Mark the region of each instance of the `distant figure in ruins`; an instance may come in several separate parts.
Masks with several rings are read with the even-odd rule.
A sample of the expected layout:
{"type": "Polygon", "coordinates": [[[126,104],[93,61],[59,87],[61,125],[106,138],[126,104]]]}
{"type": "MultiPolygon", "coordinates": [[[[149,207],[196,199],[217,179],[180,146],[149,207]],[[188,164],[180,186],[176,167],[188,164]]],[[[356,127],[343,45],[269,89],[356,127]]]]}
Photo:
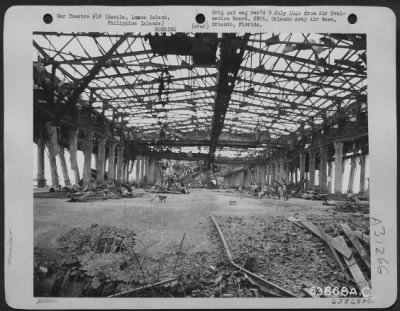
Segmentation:
{"type": "Polygon", "coordinates": [[[282,189],[282,195],[284,200],[287,201],[288,199],[288,195],[287,186],[285,182],[283,182],[282,189]]]}

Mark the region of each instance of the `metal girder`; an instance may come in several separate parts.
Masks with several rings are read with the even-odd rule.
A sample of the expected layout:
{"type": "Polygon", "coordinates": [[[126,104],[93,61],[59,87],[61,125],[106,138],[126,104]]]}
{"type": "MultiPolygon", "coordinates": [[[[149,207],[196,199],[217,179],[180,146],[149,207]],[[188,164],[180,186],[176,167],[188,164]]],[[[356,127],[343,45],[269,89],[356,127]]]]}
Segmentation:
{"type": "MultiPolygon", "coordinates": [[[[93,56],[95,57],[82,58],[71,60],[54,61],[50,61],[48,62],[49,64],[53,63],[58,64],[66,64],[81,65],[85,64],[90,65],[95,65],[104,57],[102,56],[93,56]]],[[[108,58],[108,59],[112,60],[114,59],[118,59],[118,60],[124,57],[136,56],[141,55],[147,55],[153,51],[149,50],[146,50],[144,51],[139,51],[127,53],[119,54],[115,54],[108,58]]]]}
{"type": "MultiPolygon", "coordinates": [[[[195,146],[209,146],[210,142],[208,139],[199,140],[199,139],[195,140],[191,140],[161,140],[157,141],[151,140],[142,140],[133,142],[135,145],[156,146],[186,147],[195,146]]],[[[283,148],[286,145],[273,142],[264,141],[258,142],[260,141],[238,140],[220,140],[216,143],[218,147],[235,147],[246,148],[267,147],[283,148]]]]}
{"type": "Polygon", "coordinates": [[[237,37],[231,34],[224,34],[220,43],[220,58],[218,66],[217,83],[213,118],[211,131],[209,155],[211,162],[213,161],[219,137],[223,129],[225,117],[229,104],[230,98],[234,88],[238,72],[243,59],[244,49],[247,43],[249,36],[248,32],[243,38],[237,37]]]}
{"type": "MultiPolygon", "coordinates": [[[[209,159],[208,154],[202,153],[192,153],[190,154],[182,152],[181,153],[167,152],[143,152],[142,155],[150,156],[150,157],[158,159],[168,159],[188,161],[200,161],[198,160],[208,161],[209,159]]],[[[245,164],[243,165],[250,164],[265,164],[266,160],[262,158],[235,158],[221,157],[217,157],[214,161],[215,164],[245,164]]]]}
{"type": "MultiPolygon", "coordinates": [[[[173,89],[169,91],[161,93],[164,95],[168,95],[177,93],[205,91],[214,91],[215,86],[210,86],[208,87],[202,87],[192,88],[184,89],[186,88],[180,89],[173,89]]],[[[147,97],[154,96],[158,96],[158,92],[155,92],[151,93],[143,95],[132,96],[118,97],[119,100],[124,99],[142,98],[147,97]]],[[[172,98],[171,101],[173,100],[172,98]]]]}
{"type": "MultiPolygon", "coordinates": [[[[123,85],[107,86],[103,87],[94,87],[90,89],[94,90],[115,89],[133,88],[134,87],[146,85],[154,85],[160,82],[158,78],[155,79],[147,81],[123,85]]],[[[206,75],[201,75],[197,76],[185,77],[172,79],[168,82],[174,83],[172,82],[184,81],[188,81],[198,79],[202,79],[212,77],[216,77],[216,74],[208,74],[206,75]]]]}
{"type": "MultiPolygon", "coordinates": [[[[314,85],[320,87],[326,88],[330,88],[334,89],[348,92],[349,90],[348,88],[344,88],[342,87],[310,80],[307,78],[297,78],[295,75],[291,76],[284,74],[280,74],[273,70],[266,70],[254,69],[246,67],[241,67],[240,69],[242,70],[251,72],[270,76],[278,78],[286,79],[291,81],[295,81],[301,83],[305,83],[310,85],[314,85]]],[[[252,84],[259,85],[263,85],[266,83],[254,82],[256,81],[251,81],[252,84]]],[[[249,80],[241,79],[245,82],[249,80]]],[[[276,82],[271,82],[274,83],[276,82]]]]}
{"type": "MultiPolygon", "coordinates": [[[[290,61],[308,64],[318,67],[318,66],[314,60],[298,57],[288,55],[261,49],[250,46],[246,46],[246,50],[259,53],[277,57],[289,60],[290,61]]],[[[331,70],[338,70],[346,72],[352,72],[357,74],[363,77],[366,77],[366,73],[362,72],[349,68],[342,67],[337,65],[323,64],[325,65],[321,65],[321,66],[331,70]]]]}
{"type": "Polygon", "coordinates": [[[93,78],[97,75],[101,68],[109,58],[118,48],[132,33],[126,33],[112,46],[108,52],[101,57],[98,61],[91,69],[88,73],[81,81],[78,87],[74,91],[68,100],[67,104],[61,110],[57,117],[57,120],[61,118],[70,106],[74,105],[77,100],[85,89],[86,89],[93,78]]]}

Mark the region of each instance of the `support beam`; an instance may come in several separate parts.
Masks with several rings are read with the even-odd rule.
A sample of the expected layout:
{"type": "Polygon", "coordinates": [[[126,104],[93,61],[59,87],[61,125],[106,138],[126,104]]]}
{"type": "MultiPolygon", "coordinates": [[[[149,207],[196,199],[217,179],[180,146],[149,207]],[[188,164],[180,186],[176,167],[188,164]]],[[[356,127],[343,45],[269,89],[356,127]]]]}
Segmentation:
{"type": "Polygon", "coordinates": [[[147,181],[149,185],[152,185],[154,182],[154,162],[152,158],[149,158],[148,163],[148,164],[147,181]]]}
{"type": "Polygon", "coordinates": [[[69,177],[68,171],[65,158],[65,149],[61,147],[59,149],[59,156],[62,172],[64,179],[64,185],[66,186],[70,186],[71,184],[69,177]]]}
{"type": "Polygon", "coordinates": [[[285,160],[282,156],[279,161],[279,178],[278,178],[281,183],[284,181],[286,176],[285,175],[285,160]]]}
{"type": "Polygon", "coordinates": [[[328,166],[327,168],[328,151],[328,147],[326,146],[324,146],[320,148],[320,164],[319,179],[320,191],[324,193],[328,192],[327,181],[327,172],[328,166]]]}
{"type": "Polygon", "coordinates": [[[50,164],[52,181],[52,187],[57,190],[58,190],[59,186],[59,177],[57,171],[56,155],[58,154],[58,147],[57,128],[50,123],[52,122],[46,122],[45,126],[47,131],[48,137],[47,145],[50,164]]]}
{"type": "Polygon", "coordinates": [[[145,157],[141,157],[140,164],[140,186],[144,186],[144,181],[145,171],[144,173],[145,167],[145,159],[146,159],[145,157]]]}
{"type": "Polygon", "coordinates": [[[83,178],[83,185],[84,187],[92,185],[91,184],[91,165],[93,146],[93,134],[90,130],[86,132],[85,133],[84,138],[82,142],[83,148],[84,157],[83,178]]]}
{"type": "Polygon", "coordinates": [[[109,146],[108,166],[108,180],[110,181],[115,180],[116,176],[115,171],[115,152],[117,144],[114,142],[112,142],[109,146]]]}
{"type": "Polygon", "coordinates": [[[74,105],[82,93],[88,86],[89,84],[98,73],[103,66],[110,57],[127,38],[133,34],[131,33],[126,33],[120,37],[118,41],[106,52],[90,70],[84,78],[80,82],[79,86],[75,88],[66,105],[60,111],[56,119],[58,120],[62,118],[65,113],[70,107],[74,105]]]}
{"type": "Polygon", "coordinates": [[[347,191],[347,193],[353,193],[353,187],[354,179],[356,164],[356,155],[353,153],[350,160],[350,168],[349,181],[347,191]]]}
{"type": "Polygon", "coordinates": [[[145,179],[145,184],[149,184],[150,166],[150,157],[146,157],[145,164],[145,174],[144,181],[145,179]]]}
{"type": "Polygon", "coordinates": [[[299,167],[300,175],[300,180],[298,181],[303,182],[305,178],[305,162],[306,154],[304,153],[300,153],[299,158],[300,156],[300,163],[299,167]]]}
{"type": "Polygon", "coordinates": [[[331,193],[332,191],[333,175],[332,161],[329,161],[328,164],[328,176],[327,180],[328,180],[327,184],[328,192],[331,193]]]}
{"type": "Polygon", "coordinates": [[[242,62],[245,49],[249,36],[249,34],[245,34],[244,38],[236,37],[231,34],[223,34],[222,40],[220,42],[220,59],[217,67],[218,71],[217,78],[217,83],[215,91],[216,94],[214,104],[214,113],[212,119],[212,123],[209,153],[209,165],[213,165],[214,161],[215,153],[219,137],[223,129],[226,112],[228,108],[231,95],[233,91],[239,68],[242,62]]]}
{"type": "Polygon", "coordinates": [[[132,174],[135,162],[135,161],[133,158],[130,163],[129,172],[128,171],[129,175],[132,174]]]}
{"type": "Polygon", "coordinates": [[[315,185],[315,151],[313,150],[309,150],[309,184],[308,188],[309,190],[313,190],[315,185]]]}
{"type": "Polygon", "coordinates": [[[104,166],[105,158],[105,154],[107,139],[102,137],[98,139],[98,146],[96,164],[97,175],[96,182],[99,186],[100,185],[104,183],[104,172],[105,164],[104,166]]]}
{"type": "Polygon", "coordinates": [[[129,164],[129,160],[125,160],[123,161],[122,176],[121,181],[122,183],[126,183],[127,182],[128,170],[129,164]]]}
{"type": "Polygon", "coordinates": [[[136,183],[139,188],[140,184],[140,167],[141,161],[140,163],[141,157],[142,156],[136,156],[136,183]]]}
{"type": "Polygon", "coordinates": [[[124,147],[123,145],[119,145],[118,147],[117,168],[117,181],[122,182],[123,182],[123,170],[124,160],[123,155],[124,151],[124,147]]]}
{"type": "Polygon", "coordinates": [[[126,162],[125,175],[125,183],[129,183],[129,171],[131,160],[128,159],[126,162]]]}
{"type": "Polygon", "coordinates": [[[265,165],[261,165],[259,166],[260,172],[261,177],[260,175],[261,180],[260,183],[261,188],[265,186],[266,182],[266,167],[265,165]]]}
{"type": "Polygon", "coordinates": [[[341,197],[342,193],[343,173],[343,147],[344,143],[342,142],[337,142],[334,144],[335,148],[335,186],[334,191],[336,196],[341,197]]]}
{"type": "Polygon", "coordinates": [[[40,137],[37,144],[37,188],[41,188],[45,187],[46,183],[45,174],[45,161],[44,157],[45,153],[45,143],[44,138],[40,137]]]}
{"type": "Polygon", "coordinates": [[[79,169],[77,161],[78,140],[78,129],[74,129],[69,131],[69,148],[70,158],[71,168],[74,173],[75,183],[75,184],[79,184],[80,180],[80,176],[79,169]]]}
{"type": "Polygon", "coordinates": [[[365,154],[361,154],[360,157],[360,163],[359,161],[360,167],[360,184],[359,193],[364,193],[365,191],[365,173],[366,169],[365,168],[366,156],[365,154]]]}

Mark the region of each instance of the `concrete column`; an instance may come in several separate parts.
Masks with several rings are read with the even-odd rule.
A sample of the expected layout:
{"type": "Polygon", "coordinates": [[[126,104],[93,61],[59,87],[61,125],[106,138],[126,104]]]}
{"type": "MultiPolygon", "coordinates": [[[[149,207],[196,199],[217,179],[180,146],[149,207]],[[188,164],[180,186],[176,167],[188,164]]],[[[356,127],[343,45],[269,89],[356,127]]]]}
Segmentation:
{"type": "Polygon", "coordinates": [[[122,183],[127,183],[128,170],[129,164],[129,160],[125,160],[123,163],[122,176],[122,183]]]}
{"type": "Polygon", "coordinates": [[[300,173],[300,182],[303,182],[304,181],[306,177],[305,176],[305,160],[306,154],[304,153],[302,153],[299,155],[300,159],[300,163],[299,167],[300,173]]]}
{"type": "Polygon", "coordinates": [[[353,187],[355,171],[356,163],[356,156],[353,154],[351,158],[350,164],[350,168],[349,181],[347,191],[349,193],[353,193],[353,187]]]}
{"type": "Polygon", "coordinates": [[[126,173],[126,182],[129,183],[130,181],[130,177],[132,164],[133,160],[129,160],[127,164],[126,173]]]}
{"type": "Polygon", "coordinates": [[[152,158],[149,158],[148,161],[148,173],[146,174],[147,176],[147,181],[149,185],[152,185],[154,181],[154,173],[153,171],[154,163],[152,158]]]}
{"type": "Polygon", "coordinates": [[[144,186],[144,181],[145,171],[144,173],[145,167],[145,159],[146,159],[145,157],[141,157],[140,166],[140,185],[143,186],[144,186]]]}
{"type": "Polygon", "coordinates": [[[80,180],[80,176],[79,169],[77,161],[78,140],[78,129],[74,129],[69,131],[69,148],[70,158],[71,168],[74,173],[75,183],[75,184],[79,184],[80,180]]]}
{"type": "Polygon", "coordinates": [[[59,187],[59,178],[57,172],[56,156],[59,152],[58,147],[57,129],[56,127],[51,125],[51,122],[46,122],[45,126],[46,128],[49,139],[47,142],[47,146],[48,150],[50,165],[51,169],[52,185],[53,188],[58,189],[59,187]]]}
{"type": "Polygon", "coordinates": [[[260,166],[260,168],[261,173],[260,171],[261,178],[260,176],[261,182],[261,187],[265,187],[264,186],[266,183],[266,167],[267,166],[264,165],[260,166]]]}
{"type": "Polygon", "coordinates": [[[119,145],[118,147],[117,162],[117,179],[119,182],[123,182],[123,175],[122,177],[123,171],[124,160],[123,155],[124,151],[124,147],[123,145],[119,145]]]}
{"type": "Polygon", "coordinates": [[[100,185],[104,183],[104,170],[105,164],[104,166],[105,158],[105,152],[107,139],[102,137],[100,137],[98,143],[98,149],[96,163],[97,176],[96,181],[97,184],[100,185]]]}
{"type": "Polygon", "coordinates": [[[331,193],[333,179],[332,166],[332,162],[328,162],[328,176],[327,181],[328,179],[327,185],[328,183],[327,188],[329,193],[331,193]]]}
{"type": "Polygon", "coordinates": [[[365,154],[361,154],[360,159],[360,185],[359,192],[361,193],[365,192],[365,168],[366,156],[365,154]]]}
{"type": "Polygon", "coordinates": [[[145,184],[149,184],[150,167],[150,158],[148,157],[146,157],[145,164],[145,172],[144,176],[145,184]]]}
{"type": "Polygon", "coordinates": [[[324,146],[320,148],[320,166],[319,179],[320,191],[325,193],[328,191],[327,184],[327,166],[328,150],[328,146],[324,146]]]}
{"type": "Polygon", "coordinates": [[[285,163],[285,183],[288,184],[289,184],[291,180],[291,176],[290,163],[285,163]]]}
{"type": "Polygon", "coordinates": [[[279,163],[279,180],[277,181],[282,182],[285,178],[285,167],[284,158],[280,158],[279,163]]]}
{"type": "Polygon", "coordinates": [[[140,161],[141,157],[140,156],[136,156],[136,180],[137,186],[140,186],[140,161]]]}
{"type": "Polygon", "coordinates": [[[273,185],[275,178],[276,180],[277,163],[275,162],[276,163],[271,163],[271,178],[270,185],[273,185]]]}
{"type": "Polygon", "coordinates": [[[108,180],[110,181],[115,180],[116,176],[115,175],[115,155],[116,145],[118,145],[114,142],[112,142],[109,146],[108,166],[108,180]]]}
{"type": "Polygon", "coordinates": [[[93,134],[91,131],[87,131],[83,140],[84,165],[83,170],[83,186],[89,186],[91,183],[91,163],[93,147],[93,134]]]}
{"type": "Polygon", "coordinates": [[[129,170],[129,175],[132,174],[134,165],[135,164],[135,160],[133,159],[131,159],[129,170]]]}
{"type": "Polygon", "coordinates": [[[39,138],[37,145],[37,188],[41,188],[45,187],[46,182],[45,175],[45,161],[44,157],[45,153],[45,143],[43,138],[39,138]]]}
{"type": "Polygon", "coordinates": [[[159,182],[159,177],[158,177],[159,175],[158,168],[159,170],[158,165],[158,161],[156,160],[154,160],[154,164],[153,177],[154,183],[156,186],[159,182]]]}
{"type": "Polygon", "coordinates": [[[334,189],[335,193],[337,196],[341,196],[342,192],[343,169],[343,142],[336,142],[335,144],[334,142],[335,150],[335,181],[334,185],[335,185],[334,189]]]}
{"type": "Polygon", "coordinates": [[[314,188],[315,182],[315,151],[313,150],[309,150],[309,174],[310,176],[309,181],[309,185],[308,189],[311,190],[315,189],[314,188]]]}
{"type": "Polygon", "coordinates": [[[65,186],[70,186],[71,184],[69,177],[68,171],[65,158],[65,153],[64,155],[65,149],[61,147],[59,147],[59,154],[60,162],[62,170],[62,173],[64,178],[64,182],[65,186]]]}

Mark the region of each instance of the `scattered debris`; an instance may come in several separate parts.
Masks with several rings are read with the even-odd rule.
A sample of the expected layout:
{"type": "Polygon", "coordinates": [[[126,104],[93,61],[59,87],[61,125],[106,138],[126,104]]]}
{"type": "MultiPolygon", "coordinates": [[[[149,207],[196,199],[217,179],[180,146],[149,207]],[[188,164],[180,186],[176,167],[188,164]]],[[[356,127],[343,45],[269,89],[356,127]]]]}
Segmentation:
{"type": "Polygon", "coordinates": [[[232,256],[225,240],[222,232],[217,222],[213,216],[211,216],[211,218],[217,230],[222,241],[227,255],[230,263],[233,266],[244,272],[248,277],[251,277],[262,283],[263,285],[268,287],[273,292],[278,296],[295,297],[295,295],[288,291],[282,288],[277,285],[270,282],[256,275],[250,271],[237,265],[233,260],[232,256]]]}

